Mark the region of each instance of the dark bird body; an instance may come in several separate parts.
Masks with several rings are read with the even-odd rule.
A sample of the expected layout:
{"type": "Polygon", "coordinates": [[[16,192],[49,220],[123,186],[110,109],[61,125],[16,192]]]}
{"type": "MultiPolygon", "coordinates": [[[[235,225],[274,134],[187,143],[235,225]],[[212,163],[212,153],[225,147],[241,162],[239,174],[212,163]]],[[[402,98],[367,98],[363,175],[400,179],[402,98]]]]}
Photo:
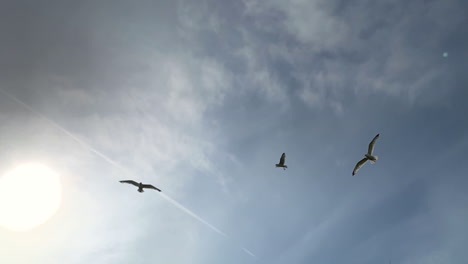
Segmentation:
{"type": "Polygon", "coordinates": [[[284,164],[285,162],[285,157],[286,157],[285,153],[283,153],[280,159],[280,161],[277,165],[276,163],[276,167],[281,167],[285,170],[287,167],[288,166],[284,164]]]}
{"type": "Polygon", "coordinates": [[[122,180],[121,183],[126,183],[131,184],[138,187],[138,192],[142,193],[144,188],[157,190],[157,191],[161,192],[161,190],[153,186],[154,185],[146,184],[138,183],[132,180],[122,180]]]}

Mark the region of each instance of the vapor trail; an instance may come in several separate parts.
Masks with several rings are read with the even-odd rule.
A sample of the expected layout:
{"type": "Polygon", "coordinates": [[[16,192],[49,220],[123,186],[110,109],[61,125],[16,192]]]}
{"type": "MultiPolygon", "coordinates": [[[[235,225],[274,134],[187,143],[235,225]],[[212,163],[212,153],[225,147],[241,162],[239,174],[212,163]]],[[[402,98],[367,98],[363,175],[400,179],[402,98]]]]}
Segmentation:
{"type": "MultiPolygon", "coordinates": [[[[32,113],[42,119],[46,121],[51,125],[64,133],[83,146],[112,165],[114,165],[125,173],[130,175],[134,175],[130,171],[104,154],[94,148],[89,144],[80,139],[72,133],[57,123],[40,112],[31,107],[13,95],[7,92],[0,88],[0,92],[13,100],[24,107],[32,113]]],[[[217,233],[229,239],[229,237],[223,232],[205,220],[164,193],[159,193],[162,197],[173,205],[194,218],[217,233]]],[[[243,251],[252,256],[255,257],[255,255],[246,249],[242,247],[243,251]]]]}
{"type": "Polygon", "coordinates": [[[242,246],[243,251],[250,255],[250,256],[255,257],[257,256],[250,251],[243,247],[242,246]]]}
{"type": "Polygon", "coordinates": [[[221,231],[217,228],[206,221],[179,203],[163,193],[160,193],[161,196],[169,202],[180,209],[194,218],[208,227],[217,233],[227,238],[229,238],[225,233],[221,231]]]}
{"type": "Polygon", "coordinates": [[[67,130],[58,124],[54,121],[50,119],[43,114],[36,110],[31,107],[14,96],[8,93],[2,89],[0,89],[0,92],[12,99],[27,109],[31,112],[47,122],[54,127],[58,129],[73,139],[80,144],[87,148],[91,151],[111,164],[118,167],[118,168],[123,170],[128,173],[128,171],[123,167],[119,164],[97,150],[90,145],[83,141],[67,130]]]}

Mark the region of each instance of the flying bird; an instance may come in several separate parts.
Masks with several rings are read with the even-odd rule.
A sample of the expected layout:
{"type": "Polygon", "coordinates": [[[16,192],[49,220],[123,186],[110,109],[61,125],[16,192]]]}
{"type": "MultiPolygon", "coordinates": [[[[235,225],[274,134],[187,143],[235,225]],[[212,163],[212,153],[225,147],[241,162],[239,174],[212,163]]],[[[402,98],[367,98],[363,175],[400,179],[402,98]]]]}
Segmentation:
{"type": "Polygon", "coordinates": [[[281,167],[285,170],[287,167],[287,165],[284,165],[285,161],[285,158],[286,156],[284,152],[281,156],[280,161],[277,165],[276,163],[276,167],[281,167]]]}
{"type": "Polygon", "coordinates": [[[374,156],[372,155],[374,148],[375,141],[379,138],[379,134],[377,134],[370,143],[368,147],[368,153],[364,155],[365,157],[357,163],[352,173],[353,177],[365,162],[370,159],[371,163],[375,163],[378,159],[378,156],[374,156]]]}
{"type": "Polygon", "coordinates": [[[146,184],[138,183],[132,180],[122,180],[121,183],[126,183],[131,184],[138,187],[138,192],[142,193],[144,188],[153,189],[158,191],[161,192],[161,190],[153,186],[154,185],[146,184]]]}

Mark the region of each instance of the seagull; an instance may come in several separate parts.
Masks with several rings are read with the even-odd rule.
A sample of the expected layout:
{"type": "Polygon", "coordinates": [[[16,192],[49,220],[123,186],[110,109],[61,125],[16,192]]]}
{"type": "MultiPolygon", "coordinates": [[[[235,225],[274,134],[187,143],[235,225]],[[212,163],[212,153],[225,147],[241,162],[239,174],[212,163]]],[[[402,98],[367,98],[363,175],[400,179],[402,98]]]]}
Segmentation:
{"type": "Polygon", "coordinates": [[[368,152],[369,153],[365,154],[365,158],[364,158],[357,163],[352,173],[353,177],[354,176],[363,164],[368,160],[372,161],[370,162],[372,163],[374,163],[378,160],[378,156],[374,156],[372,155],[374,147],[375,141],[379,138],[379,134],[377,134],[370,143],[368,148],[368,152]]]}
{"type": "Polygon", "coordinates": [[[284,165],[285,161],[285,157],[286,157],[285,153],[283,153],[280,159],[280,160],[279,164],[276,164],[276,167],[281,167],[285,170],[287,167],[287,165],[284,165]]]}
{"type": "Polygon", "coordinates": [[[145,191],[142,189],[147,188],[154,189],[160,192],[161,192],[161,190],[153,186],[154,185],[146,184],[138,183],[132,180],[122,180],[121,183],[126,183],[134,185],[138,187],[138,192],[140,192],[141,193],[145,191]]]}

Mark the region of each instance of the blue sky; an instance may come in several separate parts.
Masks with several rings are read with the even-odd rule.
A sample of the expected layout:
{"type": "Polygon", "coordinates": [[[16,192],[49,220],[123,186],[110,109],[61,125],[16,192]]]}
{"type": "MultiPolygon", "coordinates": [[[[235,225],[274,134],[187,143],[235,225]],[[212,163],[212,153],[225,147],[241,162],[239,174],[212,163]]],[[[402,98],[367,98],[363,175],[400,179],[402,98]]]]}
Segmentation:
{"type": "Polygon", "coordinates": [[[0,96],[0,174],[19,162],[40,161],[60,174],[64,190],[61,209],[48,222],[31,231],[17,234],[0,228],[0,263],[297,263],[346,264],[389,263],[465,263],[468,256],[464,246],[468,243],[467,178],[468,131],[467,114],[468,5],[463,1],[340,1],[336,0],[152,1],[100,1],[3,1],[0,10],[0,87],[125,168],[124,172],[5,95],[0,96]],[[223,236],[173,205],[157,193],[146,192],[141,194],[117,181],[128,178],[151,183],[228,236],[223,236]],[[350,173],[367,149],[367,144],[379,132],[375,150],[379,162],[365,165],[354,178],[350,173]],[[287,153],[287,171],[273,167],[283,151],[287,153]],[[242,247],[256,255],[248,255],[242,247]]]}

